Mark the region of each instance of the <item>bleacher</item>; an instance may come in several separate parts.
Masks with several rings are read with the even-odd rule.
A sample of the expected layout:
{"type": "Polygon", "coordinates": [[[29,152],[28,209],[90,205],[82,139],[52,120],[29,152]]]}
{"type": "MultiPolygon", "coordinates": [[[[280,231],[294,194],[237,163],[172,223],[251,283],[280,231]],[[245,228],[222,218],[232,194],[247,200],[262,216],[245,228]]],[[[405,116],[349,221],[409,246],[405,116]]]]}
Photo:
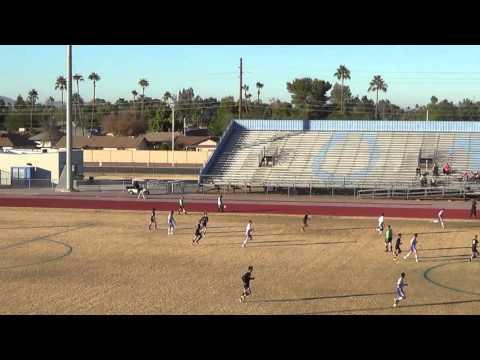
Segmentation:
{"type": "Polygon", "coordinates": [[[207,184],[239,186],[298,187],[316,188],[327,187],[372,188],[391,186],[419,186],[419,181],[415,173],[417,165],[422,165],[422,159],[426,161],[421,169],[430,173],[435,160],[441,171],[443,164],[448,161],[456,173],[450,176],[441,176],[437,178],[438,185],[453,185],[460,182],[461,173],[466,169],[476,170],[480,168],[480,126],[476,123],[368,121],[337,121],[315,120],[306,122],[301,120],[236,120],[231,125],[232,129],[225,135],[214,154],[201,172],[201,183],[207,184]],[[261,154],[275,154],[276,159],[273,166],[261,166],[261,154]]]}

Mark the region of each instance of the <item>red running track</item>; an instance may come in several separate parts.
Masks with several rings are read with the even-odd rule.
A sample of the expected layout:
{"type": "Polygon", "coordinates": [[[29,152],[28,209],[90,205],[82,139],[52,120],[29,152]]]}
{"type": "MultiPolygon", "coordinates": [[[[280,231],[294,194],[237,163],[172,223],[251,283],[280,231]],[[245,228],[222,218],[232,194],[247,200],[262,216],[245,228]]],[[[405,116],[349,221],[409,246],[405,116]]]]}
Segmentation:
{"type": "MultiPolygon", "coordinates": [[[[308,203],[304,204],[266,203],[256,203],[252,201],[252,203],[243,203],[228,202],[226,212],[231,213],[287,214],[303,214],[308,211],[312,215],[356,217],[377,217],[383,212],[386,217],[397,218],[435,218],[439,210],[439,207],[420,208],[406,205],[402,207],[383,207],[378,205],[364,206],[357,203],[319,204],[308,203]]],[[[100,199],[86,198],[64,198],[59,196],[51,197],[34,197],[22,196],[20,197],[0,197],[0,206],[7,207],[67,208],[84,209],[140,210],[145,211],[155,208],[160,211],[175,210],[178,205],[174,202],[147,200],[149,201],[100,199]]],[[[187,211],[204,211],[213,212],[217,211],[216,201],[200,201],[187,203],[187,211]]],[[[445,209],[445,219],[469,219],[469,208],[457,209],[445,209]]]]}

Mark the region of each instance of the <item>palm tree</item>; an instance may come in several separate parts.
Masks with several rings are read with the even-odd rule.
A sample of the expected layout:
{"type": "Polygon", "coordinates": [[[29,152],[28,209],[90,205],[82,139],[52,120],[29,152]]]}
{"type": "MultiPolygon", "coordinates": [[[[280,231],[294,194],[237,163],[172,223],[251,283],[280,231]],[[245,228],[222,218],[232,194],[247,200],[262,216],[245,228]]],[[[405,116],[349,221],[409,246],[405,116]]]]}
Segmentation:
{"type": "Polygon", "coordinates": [[[371,80],[370,85],[368,89],[369,93],[371,91],[376,91],[376,100],[375,113],[375,117],[377,120],[378,112],[378,92],[381,91],[386,92],[388,86],[381,77],[380,75],[375,75],[373,79],[371,80]]]}
{"type": "Polygon", "coordinates": [[[33,110],[35,106],[35,103],[38,98],[38,92],[34,89],[33,89],[28,93],[29,97],[29,100],[31,105],[30,120],[30,132],[32,132],[33,126],[33,110]]]}
{"type": "Polygon", "coordinates": [[[94,116],[95,109],[96,89],[96,82],[101,80],[101,77],[97,74],[94,72],[93,72],[89,75],[88,79],[92,81],[93,83],[93,105],[92,110],[91,125],[90,132],[94,131],[93,130],[94,116]]]}
{"type": "Polygon", "coordinates": [[[55,90],[60,90],[61,92],[61,97],[62,109],[63,107],[63,93],[67,86],[67,81],[65,77],[61,76],[59,76],[56,81],[55,86],[55,90]]]}
{"type": "Polygon", "coordinates": [[[132,90],[131,92],[133,96],[133,106],[134,112],[136,115],[135,103],[136,97],[138,94],[139,93],[135,90],[132,90]]]}
{"type": "Polygon", "coordinates": [[[163,96],[163,101],[167,103],[172,99],[172,96],[170,92],[166,91],[163,96]]]}
{"type": "Polygon", "coordinates": [[[257,93],[257,102],[260,103],[260,100],[259,99],[261,90],[264,86],[265,85],[260,82],[258,82],[256,83],[257,93]]]}
{"type": "Polygon", "coordinates": [[[341,80],[341,111],[343,114],[343,94],[344,80],[350,79],[350,70],[343,65],[340,65],[335,74],[334,75],[337,79],[341,80]]]}
{"type": "Polygon", "coordinates": [[[248,113],[248,107],[247,102],[248,98],[247,93],[249,89],[249,86],[245,84],[245,85],[242,86],[243,91],[244,90],[245,106],[245,112],[248,113]]]}
{"type": "Polygon", "coordinates": [[[138,84],[142,87],[142,118],[143,120],[144,108],[144,92],[145,88],[149,86],[149,82],[145,79],[140,79],[138,84]]]}
{"type": "MultiPolygon", "coordinates": [[[[80,123],[81,121],[80,102],[79,82],[84,80],[83,76],[80,74],[77,74],[73,75],[73,80],[76,81],[77,89],[77,100],[75,108],[75,123],[77,126],[77,112],[79,113],[80,123]]],[[[82,125],[82,130],[84,127],[82,123],[82,125]]]]}
{"type": "MultiPolygon", "coordinates": [[[[61,76],[59,76],[56,81],[55,86],[55,90],[60,90],[61,92],[61,103],[62,105],[61,110],[63,113],[63,103],[64,105],[63,98],[63,93],[66,89],[67,85],[67,81],[65,77],[61,76]]],[[[65,120],[66,122],[66,117],[65,120]]]]}

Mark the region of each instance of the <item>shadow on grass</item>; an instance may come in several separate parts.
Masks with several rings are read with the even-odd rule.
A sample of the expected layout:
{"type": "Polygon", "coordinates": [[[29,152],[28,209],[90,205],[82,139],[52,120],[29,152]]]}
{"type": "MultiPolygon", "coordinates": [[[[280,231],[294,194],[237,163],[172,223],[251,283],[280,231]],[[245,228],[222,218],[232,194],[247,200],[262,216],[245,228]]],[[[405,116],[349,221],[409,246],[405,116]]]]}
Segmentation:
{"type": "MultiPolygon", "coordinates": [[[[356,241],[350,241],[328,242],[300,242],[297,240],[289,240],[285,241],[270,241],[260,242],[252,241],[247,243],[247,248],[270,247],[279,247],[300,246],[323,245],[330,245],[348,243],[356,243],[356,241]],[[284,242],[287,244],[269,244],[271,243],[275,243],[277,242],[284,242]],[[261,243],[263,245],[255,245],[261,243]]],[[[210,243],[212,244],[207,243],[203,246],[223,246],[227,245],[234,246],[239,246],[244,242],[226,243],[210,243]]],[[[207,240],[208,242],[208,237],[207,240]]]]}
{"type": "MultiPolygon", "coordinates": [[[[348,309],[316,312],[296,314],[299,315],[313,315],[336,314],[354,312],[369,312],[387,310],[397,311],[403,308],[418,308],[432,306],[439,306],[463,304],[472,303],[479,303],[480,299],[475,299],[471,300],[463,300],[455,301],[439,302],[435,302],[419,304],[400,304],[399,308],[394,308],[391,306],[385,307],[377,307],[358,309],[348,309]]],[[[392,300],[392,304],[393,306],[393,298],[392,300]]]]}
{"type": "Polygon", "coordinates": [[[332,299],[348,298],[363,297],[383,295],[393,295],[395,292],[380,292],[378,293],[372,293],[356,294],[334,295],[330,296],[310,297],[290,299],[282,299],[260,300],[252,300],[248,302],[252,302],[251,303],[255,302],[260,303],[283,302],[297,302],[317,300],[332,299]]]}
{"type": "Polygon", "coordinates": [[[434,248],[422,248],[421,251],[432,251],[445,250],[462,249],[469,249],[471,248],[467,246],[465,247],[452,247],[434,248]]]}

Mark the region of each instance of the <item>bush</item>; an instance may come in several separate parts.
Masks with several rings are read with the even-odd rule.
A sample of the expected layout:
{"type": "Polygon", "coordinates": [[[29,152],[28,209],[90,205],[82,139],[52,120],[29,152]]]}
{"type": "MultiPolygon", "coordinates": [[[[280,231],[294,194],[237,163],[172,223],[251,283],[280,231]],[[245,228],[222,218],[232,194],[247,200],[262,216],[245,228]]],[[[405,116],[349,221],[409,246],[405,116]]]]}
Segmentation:
{"type": "Polygon", "coordinates": [[[104,117],[102,121],[102,127],[106,132],[110,132],[118,136],[137,136],[144,133],[148,128],[147,122],[139,118],[137,118],[134,112],[123,112],[121,113],[112,113],[104,117]]]}

